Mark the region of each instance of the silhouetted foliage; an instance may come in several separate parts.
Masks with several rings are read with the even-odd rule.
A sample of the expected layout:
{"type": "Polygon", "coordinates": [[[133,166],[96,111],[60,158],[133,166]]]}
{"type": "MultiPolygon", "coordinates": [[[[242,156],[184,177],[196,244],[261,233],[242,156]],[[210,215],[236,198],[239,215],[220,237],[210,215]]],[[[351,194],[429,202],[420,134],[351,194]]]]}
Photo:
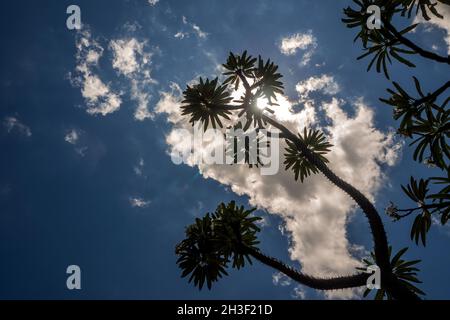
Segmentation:
{"type": "MultiPolygon", "coordinates": [[[[295,174],[295,180],[297,181],[300,176],[300,182],[303,182],[305,178],[313,174],[317,174],[319,171],[317,167],[306,159],[301,150],[300,152],[293,142],[287,141],[288,146],[286,150],[285,159],[286,170],[292,168],[295,174]]],[[[299,137],[312,153],[313,152],[325,163],[329,162],[324,155],[327,154],[332,146],[326,139],[323,133],[318,130],[307,130],[305,127],[303,135],[299,134],[299,137]]]]}
{"type": "MultiPolygon", "coordinates": [[[[269,60],[265,61],[261,57],[255,58],[245,51],[241,54],[230,53],[227,62],[223,65],[225,80],[221,85],[218,79],[204,81],[201,77],[198,84],[186,87],[181,114],[190,117],[190,123],[201,122],[205,131],[211,123],[212,127],[241,128],[245,131],[271,127],[281,131],[279,138],[286,141],[285,170],[293,169],[295,179],[303,183],[308,176],[320,172],[333,184],[349,195],[362,210],[368,220],[374,241],[374,248],[371,259],[364,259],[365,267],[376,264],[382,272],[381,289],[375,294],[375,299],[417,299],[424,293],[412,283],[420,283],[415,266],[420,260],[407,261],[402,258],[408,248],[401,250],[391,258],[392,249],[389,245],[382,220],[372,203],[358,190],[334,174],[327,166],[328,161],[325,156],[332,146],[320,130],[304,128],[303,133],[294,133],[280,123],[270,117],[276,104],[277,96],[283,94],[284,88],[277,65],[269,60]],[[231,92],[244,87],[244,92],[239,99],[233,100],[231,92]],[[266,98],[270,107],[260,109],[257,104],[260,98],[266,98]]],[[[450,87],[450,81],[433,92],[426,94],[418,78],[412,77],[418,95],[409,94],[398,82],[393,82],[394,89],[388,89],[390,97],[379,99],[393,108],[394,119],[400,121],[398,133],[408,139],[413,139],[410,145],[415,146],[414,159],[438,170],[445,175],[423,179],[410,178],[410,184],[402,187],[404,192],[418,206],[410,209],[399,209],[393,202],[385,211],[396,221],[417,212],[411,231],[411,238],[417,243],[426,244],[426,235],[432,224],[434,215],[439,215],[442,225],[448,222],[450,214],[450,180],[449,165],[450,153],[448,143],[450,129],[448,103],[450,99],[441,97],[450,87]]],[[[365,286],[368,276],[365,272],[349,276],[321,279],[306,275],[287,266],[279,260],[265,255],[257,248],[258,218],[253,216],[254,209],[246,210],[232,202],[227,205],[221,204],[213,214],[208,214],[186,229],[186,238],[177,246],[178,264],[183,271],[182,276],[186,277],[201,289],[206,281],[208,288],[226,274],[229,266],[239,269],[252,262],[252,258],[283,273],[301,284],[320,290],[332,290],[365,286]]],[[[420,13],[426,21],[433,17],[444,18],[436,9],[436,3],[428,0],[354,0],[357,9],[345,8],[343,22],[350,28],[360,28],[354,41],[361,40],[364,52],[357,60],[371,56],[367,71],[373,67],[389,79],[389,66],[396,61],[410,68],[416,67],[407,57],[417,55],[435,62],[450,65],[450,57],[441,56],[418,46],[406,37],[418,26],[413,24],[399,31],[390,23],[398,16],[409,18],[420,13]],[[366,9],[371,5],[377,5],[381,10],[381,29],[372,29],[367,27],[368,14],[366,9]]],[[[450,0],[438,0],[441,4],[450,5],[450,0]]],[[[240,150],[233,149],[233,156],[240,150]]],[[[368,269],[358,268],[362,272],[368,269]]]]}
{"type": "MultiPolygon", "coordinates": [[[[428,166],[434,171],[439,170],[443,176],[432,176],[424,179],[410,178],[410,184],[401,187],[405,193],[417,206],[407,209],[400,209],[393,203],[386,209],[386,213],[396,221],[416,213],[411,230],[411,239],[418,244],[420,240],[425,247],[427,233],[430,229],[434,217],[443,225],[448,222],[450,214],[450,149],[448,141],[450,137],[450,111],[447,107],[450,97],[442,97],[450,87],[450,80],[433,92],[425,93],[422,85],[417,77],[412,77],[417,94],[408,93],[398,82],[392,82],[394,88],[387,90],[390,96],[386,98],[379,98],[382,102],[393,107],[393,118],[399,121],[398,134],[412,140],[408,146],[414,147],[413,160],[428,166]]],[[[415,67],[414,63],[408,60],[406,56],[418,55],[435,63],[440,63],[448,68],[450,64],[450,56],[444,57],[422,48],[405,37],[416,28],[418,24],[413,24],[399,32],[392,24],[394,18],[398,16],[409,18],[419,14],[426,20],[430,20],[432,16],[438,19],[444,19],[443,15],[436,9],[437,2],[429,0],[354,0],[357,6],[356,10],[350,7],[343,10],[346,17],[341,20],[350,28],[361,28],[354,41],[360,39],[365,52],[358,60],[370,55],[374,55],[368,66],[367,71],[371,70],[375,62],[377,73],[383,72],[389,80],[388,65],[392,64],[392,58],[409,67],[415,67]],[[381,29],[372,29],[367,28],[366,22],[369,15],[366,11],[369,5],[378,5],[381,9],[381,29]]],[[[444,5],[450,5],[450,0],[436,0],[444,5]]]]}
{"type": "MultiPolygon", "coordinates": [[[[380,268],[383,275],[381,285],[387,297],[397,299],[418,299],[417,291],[413,290],[403,277],[408,275],[401,272],[393,271],[387,239],[382,220],[372,203],[358,190],[335,175],[327,166],[328,161],[325,157],[332,146],[320,130],[304,128],[303,133],[294,133],[280,123],[269,117],[273,112],[271,108],[260,109],[256,101],[261,98],[267,99],[271,107],[276,107],[277,95],[283,94],[282,76],[278,71],[278,66],[269,60],[265,61],[260,57],[254,58],[245,51],[240,55],[231,52],[224,67],[226,80],[220,86],[217,78],[212,81],[200,79],[199,84],[186,87],[182,108],[182,115],[190,117],[192,123],[201,122],[205,131],[210,124],[228,128],[241,128],[245,131],[267,128],[278,129],[281,133],[276,137],[285,141],[287,145],[285,159],[286,170],[292,169],[296,180],[303,182],[308,176],[321,172],[332,183],[348,194],[356,202],[368,219],[374,242],[374,261],[380,268]],[[241,86],[245,89],[243,95],[235,101],[230,100],[232,90],[240,90],[241,86]],[[224,125],[219,118],[226,121],[224,125]]],[[[252,258],[287,275],[294,280],[309,287],[322,290],[333,290],[365,286],[369,273],[357,273],[353,275],[330,278],[318,278],[306,275],[287,266],[279,260],[263,254],[257,247],[258,218],[251,215],[254,209],[246,210],[232,202],[227,205],[221,204],[213,214],[207,214],[186,229],[186,238],[177,247],[176,252],[179,257],[178,263],[184,277],[190,276],[189,280],[201,289],[206,281],[208,288],[227,273],[226,269],[230,266],[237,269],[244,267],[246,261],[252,263],[252,258]]],[[[239,151],[233,150],[232,155],[239,151]]]]}
{"type": "MultiPolygon", "coordinates": [[[[392,247],[389,247],[390,266],[393,274],[395,274],[400,281],[412,291],[420,295],[425,295],[425,293],[416,287],[413,283],[423,283],[417,279],[417,272],[420,271],[415,265],[421,262],[421,260],[408,261],[401,259],[408,249],[409,248],[404,248],[398,252],[395,256],[391,258],[392,251],[392,247]]],[[[375,300],[383,300],[383,298],[387,298],[388,300],[392,300],[391,293],[382,288],[378,290],[375,296],[375,300]]],[[[362,271],[367,270],[368,267],[375,265],[375,256],[372,251],[370,259],[363,259],[366,268],[356,268],[362,271]]],[[[365,298],[371,291],[370,289],[366,289],[363,295],[365,298]]]]}
{"type": "Polygon", "coordinates": [[[254,248],[259,243],[255,234],[261,230],[255,223],[262,218],[250,216],[255,209],[249,210],[245,210],[243,206],[237,207],[234,201],[226,205],[221,203],[213,214],[208,214],[202,219],[197,218],[195,223],[186,229],[186,239],[181,242],[176,248],[176,252],[179,257],[177,263],[183,271],[182,278],[191,275],[189,282],[194,281],[194,285],[201,289],[206,281],[208,288],[211,289],[212,283],[215,282],[224,275],[228,275],[226,271],[231,259],[232,261],[232,267],[239,269],[245,266],[245,260],[252,263],[248,253],[244,248],[254,248]]]}

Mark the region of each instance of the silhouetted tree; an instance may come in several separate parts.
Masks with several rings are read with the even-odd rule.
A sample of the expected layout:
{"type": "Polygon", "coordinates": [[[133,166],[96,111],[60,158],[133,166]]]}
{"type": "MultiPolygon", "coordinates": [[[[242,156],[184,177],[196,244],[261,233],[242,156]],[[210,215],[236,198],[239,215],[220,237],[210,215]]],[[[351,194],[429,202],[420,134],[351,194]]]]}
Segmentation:
{"type": "MultiPolygon", "coordinates": [[[[392,202],[385,212],[396,221],[400,220],[411,215],[416,214],[411,230],[411,237],[418,245],[420,240],[425,247],[426,236],[434,220],[445,226],[450,218],[450,150],[448,142],[450,135],[450,111],[447,106],[450,100],[450,96],[444,96],[450,87],[450,80],[434,91],[426,94],[418,78],[412,77],[417,93],[408,93],[398,82],[392,82],[394,88],[387,90],[391,97],[379,99],[384,103],[393,107],[393,116],[395,120],[399,120],[398,134],[412,141],[409,146],[415,146],[413,159],[432,168],[434,175],[437,169],[440,176],[431,176],[424,178],[411,177],[408,186],[402,186],[403,192],[416,204],[411,208],[399,208],[392,202]]],[[[415,68],[414,64],[408,60],[405,56],[418,55],[432,63],[439,64],[450,71],[450,56],[442,56],[422,48],[407,38],[407,34],[411,32],[418,26],[417,22],[400,31],[393,25],[395,17],[404,17],[408,19],[420,14],[426,21],[430,20],[432,15],[437,19],[445,19],[436,7],[438,2],[444,5],[450,5],[450,0],[353,0],[358,5],[356,9],[349,7],[343,10],[347,18],[341,19],[350,28],[358,28],[359,31],[355,39],[361,41],[365,53],[358,58],[372,57],[367,69],[368,72],[375,64],[378,74],[382,69],[386,78],[390,79],[387,67],[395,60],[410,68],[415,68]],[[381,10],[381,29],[370,29],[367,25],[367,20],[371,14],[367,10],[370,5],[377,5],[381,10]]]]}
{"type": "MultiPolygon", "coordinates": [[[[265,61],[260,57],[254,58],[245,51],[240,55],[230,53],[227,61],[224,65],[226,78],[221,85],[218,78],[211,80],[200,79],[198,83],[187,87],[184,93],[184,100],[181,107],[183,115],[189,117],[192,124],[200,122],[205,130],[210,126],[218,128],[238,126],[247,130],[251,128],[263,128],[278,129],[280,133],[279,138],[285,140],[287,145],[285,157],[286,170],[293,170],[295,179],[303,181],[312,174],[321,173],[333,184],[350,196],[363,211],[368,220],[374,241],[373,261],[366,260],[367,264],[375,264],[381,269],[381,287],[376,296],[377,298],[410,299],[419,299],[418,295],[424,294],[411,283],[420,281],[415,277],[418,270],[413,266],[419,262],[400,259],[406,250],[402,250],[391,259],[391,251],[381,218],[374,206],[360,191],[337,176],[327,165],[326,155],[332,146],[326,141],[324,134],[318,130],[306,129],[300,134],[294,133],[271,117],[272,111],[269,107],[263,110],[257,106],[257,99],[266,98],[272,108],[276,108],[277,96],[284,93],[282,76],[278,71],[278,66],[269,60],[265,61]],[[244,95],[238,100],[234,101],[231,92],[244,87],[244,95]]],[[[301,284],[320,290],[332,290],[365,286],[370,274],[357,272],[353,275],[331,278],[318,278],[306,275],[263,253],[258,248],[257,234],[259,229],[256,223],[259,218],[252,216],[254,209],[246,210],[232,202],[228,204],[220,204],[215,212],[207,214],[186,229],[186,237],[177,247],[178,263],[184,277],[190,276],[189,280],[201,289],[206,284],[209,289],[215,281],[227,274],[227,267],[239,269],[254,259],[281,272],[301,284]]]]}

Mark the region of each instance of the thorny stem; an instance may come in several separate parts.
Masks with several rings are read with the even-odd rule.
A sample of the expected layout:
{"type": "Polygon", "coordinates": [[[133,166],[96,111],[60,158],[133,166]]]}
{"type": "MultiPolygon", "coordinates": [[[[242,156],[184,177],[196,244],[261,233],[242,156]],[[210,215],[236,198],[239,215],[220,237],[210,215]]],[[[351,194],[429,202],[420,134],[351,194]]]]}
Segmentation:
{"type": "Polygon", "coordinates": [[[274,258],[268,256],[256,249],[249,247],[244,247],[243,251],[249,254],[262,263],[275,269],[301,284],[317,290],[333,290],[351,288],[360,287],[366,285],[369,274],[361,273],[349,276],[330,278],[317,278],[303,274],[286,265],[282,262],[274,258]]]}
{"type": "MultiPolygon", "coordinates": [[[[285,138],[293,142],[309,162],[316,166],[330,181],[346,193],[353,199],[363,211],[368,219],[374,242],[374,247],[376,262],[381,271],[383,284],[391,290],[392,294],[395,299],[405,299],[416,300],[420,298],[417,295],[405,287],[393,274],[389,259],[388,243],[386,233],[381,218],[373,204],[357,189],[339,177],[332,171],[328,167],[320,158],[305,145],[303,141],[282,124],[263,114],[262,119],[269,124],[281,131],[285,138]]],[[[249,97],[252,95],[251,88],[247,80],[242,74],[238,74],[242,81],[246,90],[246,96],[249,97]]],[[[247,108],[250,107],[244,103],[242,107],[247,108]]]]}

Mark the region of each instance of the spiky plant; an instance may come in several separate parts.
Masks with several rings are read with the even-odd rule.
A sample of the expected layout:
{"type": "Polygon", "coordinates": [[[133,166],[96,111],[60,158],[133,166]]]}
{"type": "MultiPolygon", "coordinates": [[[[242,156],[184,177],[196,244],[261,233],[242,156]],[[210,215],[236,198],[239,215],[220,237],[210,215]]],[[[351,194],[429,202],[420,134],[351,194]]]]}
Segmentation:
{"type": "MultiPolygon", "coordinates": [[[[288,146],[286,150],[285,159],[286,170],[292,168],[295,174],[295,180],[297,181],[300,176],[301,183],[306,178],[312,174],[317,174],[320,170],[305,158],[302,152],[298,150],[294,143],[287,141],[288,146]]],[[[308,130],[305,127],[303,135],[299,134],[299,139],[307,146],[309,150],[317,155],[321,161],[325,163],[329,162],[325,156],[333,145],[327,141],[325,135],[318,130],[308,130]]]]}
{"type": "MultiPolygon", "coordinates": [[[[425,295],[425,293],[415,286],[413,283],[422,283],[417,277],[417,272],[421,271],[415,266],[422,261],[420,260],[415,260],[411,261],[403,260],[402,257],[406,252],[409,248],[404,248],[398,252],[395,256],[391,258],[392,251],[392,247],[390,245],[389,250],[390,262],[390,266],[392,270],[392,274],[394,274],[398,280],[412,291],[419,295],[425,295]]],[[[381,300],[385,299],[392,300],[393,298],[391,292],[382,288],[377,290],[375,296],[375,300],[381,300]]],[[[374,254],[372,251],[371,257],[363,260],[365,267],[358,267],[357,269],[362,271],[366,271],[369,267],[375,265],[375,261],[376,259],[374,254]]],[[[371,293],[371,289],[366,289],[363,295],[365,297],[371,293]]]]}
{"type": "Polygon", "coordinates": [[[230,120],[229,116],[231,112],[227,110],[227,106],[233,99],[230,93],[225,85],[218,85],[218,78],[211,81],[207,79],[204,81],[201,77],[199,83],[192,87],[188,86],[184,93],[184,97],[182,109],[182,115],[190,115],[190,123],[194,124],[199,121],[204,125],[204,129],[208,128],[210,123],[215,129],[217,125],[221,128],[223,127],[220,117],[229,120],[230,120]]]}
{"type": "MultiPolygon", "coordinates": [[[[417,294],[400,281],[391,268],[387,238],[381,218],[372,203],[358,190],[338,177],[328,168],[326,156],[332,146],[326,139],[324,134],[319,130],[304,129],[303,134],[294,133],[271,117],[273,111],[269,108],[262,110],[256,107],[256,100],[262,98],[267,99],[271,107],[277,108],[276,100],[283,92],[282,76],[278,71],[278,66],[269,60],[265,61],[260,57],[255,59],[245,51],[240,55],[231,52],[224,67],[226,79],[222,85],[218,85],[217,78],[212,81],[200,79],[200,84],[188,86],[184,93],[185,99],[182,106],[183,115],[190,116],[192,124],[200,120],[206,130],[213,109],[215,122],[220,115],[225,120],[229,120],[226,127],[236,127],[255,130],[268,127],[278,129],[281,133],[278,137],[286,141],[286,169],[293,169],[296,181],[299,177],[302,183],[308,176],[321,172],[332,183],[349,195],[360,207],[368,219],[374,242],[374,257],[382,273],[382,288],[396,299],[418,299],[417,294]],[[230,92],[239,90],[241,85],[244,89],[244,95],[238,100],[230,101],[230,92]],[[232,112],[238,112],[237,117],[231,117],[232,112]],[[214,101],[213,96],[221,97],[214,101]]],[[[257,247],[257,233],[259,229],[256,224],[258,218],[252,216],[253,210],[246,210],[233,202],[227,205],[221,204],[213,214],[208,214],[202,219],[197,219],[195,224],[186,229],[186,238],[177,246],[178,264],[183,271],[182,276],[190,276],[190,280],[201,289],[205,281],[209,287],[226,273],[228,267],[240,269],[253,258],[282,272],[296,281],[312,288],[323,290],[332,290],[365,286],[369,275],[365,273],[355,273],[354,275],[322,279],[306,275],[287,266],[278,260],[262,253],[257,247]]]]}
{"type": "MultiPolygon", "coordinates": [[[[386,211],[396,222],[416,213],[411,230],[411,239],[418,243],[426,244],[426,236],[430,228],[433,217],[439,218],[443,225],[447,223],[450,213],[450,200],[448,187],[440,188],[440,184],[448,184],[448,178],[450,174],[450,112],[448,105],[450,98],[447,93],[450,88],[450,81],[446,82],[434,91],[427,93],[417,77],[412,77],[417,94],[411,94],[397,82],[393,81],[394,89],[388,89],[389,97],[379,99],[393,108],[393,119],[399,121],[398,133],[404,138],[412,140],[409,145],[414,148],[413,159],[429,167],[440,170],[442,176],[431,176],[425,179],[411,177],[409,186],[403,187],[404,193],[417,205],[411,208],[399,209],[395,204],[391,204],[386,211]]],[[[420,14],[425,20],[436,19],[450,19],[438,11],[438,5],[450,5],[450,0],[354,0],[355,8],[349,7],[343,10],[345,17],[341,20],[350,28],[360,28],[355,40],[361,40],[363,53],[357,60],[373,55],[369,63],[367,71],[371,70],[374,64],[378,73],[383,72],[389,80],[389,66],[395,61],[399,62],[405,66],[413,68],[415,64],[408,59],[414,56],[419,56],[444,68],[448,68],[450,64],[450,56],[442,56],[419,46],[408,38],[409,34],[419,25],[414,23],[399,32],[393,24],[394,17],[401,16],[409,19],[420,14]],[[381,10],[381,16],[382,28],[370,30],[366,25],[368,15],[367,8],[371,5],[377,5],[381,10]]]]}

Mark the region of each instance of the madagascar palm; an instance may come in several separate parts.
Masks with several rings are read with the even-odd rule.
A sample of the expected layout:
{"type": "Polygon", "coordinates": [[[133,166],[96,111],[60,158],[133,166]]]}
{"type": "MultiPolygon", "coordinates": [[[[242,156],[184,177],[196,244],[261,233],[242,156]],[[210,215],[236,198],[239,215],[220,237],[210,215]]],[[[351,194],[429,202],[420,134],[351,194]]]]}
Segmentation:
{"type": "MultiPolygon", "coordinates": [[[[200,84],[192,87],[188,86],[184,93],[185,99],[182,106],[183,114],[191,117],[191,121],[201,121],[205,130],[211,123],[211,111],[213,109],[211,102],[206,109],[204,104],[197,101],[201,91],[202,101],[213,101],[215,97],[222,96],[227,97],[215,110],[222,110],[225,119],[238,119],[236,124],[231,122],[230,126],[241,125],[244,121],[246,129],[252,125],[254,128],[269,127],[277,129],[281,132],[280,138],[286,140],[286,169],[293,168],[297,180],[299,176],[302,183],[309,175],[321,172],[332,183],[349,195],[358,205],[367,217],[373,237],[375,262],[380,268],[382,276],[382,289],[391,297],[398,299],[418,299],[417,295],[398,275],[393,272],[387,238],[381,218],[374,206],[360,191],[337,176],[327,165],[326,155],[332,145],[327,142],[323,133],[317,130],[304,130],[303,135],[294,133],[270,116],[271,110],[255,110],[254,101],[258,98],[266,98],[274,108],[277,96],[283,93],[283,86],[277,66],[272,62],[253,58],[245,51],[241,56],[231,53],[225,65],[227,79],[219,87],[217,79],[212,82],[200,80],[200,84]],[[239,83],[246,89],[242,98],[230,104],[225,91],[239,90],[239,83]],[[228,116],[231,112],[239,112],[238,117],[234,118],[228,116]],[[209,84],[208,90],[203,90],[204,84],[209,84]],[[243,120],[241,115],[247,115],[243,120]]],[[[239,209],[233,202],[228,205],[221,204],[213,214],[208,214],[202,219],[197,219],[195,223],[186,229],[186,238],[177,247],[176,252],[179,256],[178,264],[183,271],[182,276],[190,276],[191,281],[201,289],[206,281],[208,288],[226,273],[229,262],[233,260],[232,267],[240,269],[253,258],[283,273],[302,284],[319,290],[329,290],[360,287],[365,285],[369,275],[365,273],[357,273],[353,275],[331,278],[316,278],[294,270],[281,262],[262,253],[257,247],[258,242],[256,235],[259,230],[256,224],[257,218],[251,216],[252,210],[239,209]]]]}

